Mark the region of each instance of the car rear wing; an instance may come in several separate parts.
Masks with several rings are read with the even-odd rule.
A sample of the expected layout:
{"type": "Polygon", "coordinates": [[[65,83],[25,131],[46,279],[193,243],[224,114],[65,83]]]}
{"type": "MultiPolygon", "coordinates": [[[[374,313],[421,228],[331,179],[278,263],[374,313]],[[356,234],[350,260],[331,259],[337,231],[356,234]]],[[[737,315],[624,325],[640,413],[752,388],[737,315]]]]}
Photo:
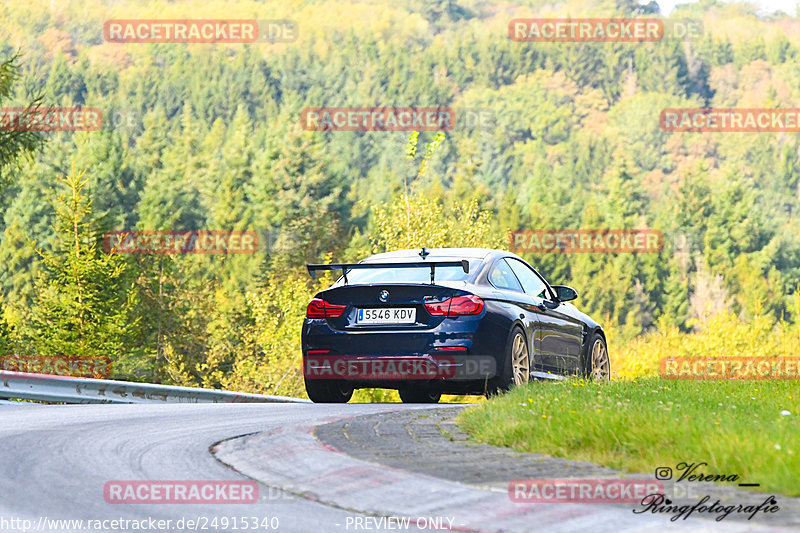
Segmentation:
{"type": "Polygon", "coordinates": [[[407,262],[356,263],[324,264],[306,264],[310,276],[314,279],[316,271],[329,270],[341,270],[346,285],[347,283],[347,272],[351,270],[383,268],[419,268],[426,267],[430,268],[430,281],[434,284],[435,271],[436,267],[461,267],[465,273],[469,273],[469,260],[460,260],[458,261],[429,261],[407,262]]]}

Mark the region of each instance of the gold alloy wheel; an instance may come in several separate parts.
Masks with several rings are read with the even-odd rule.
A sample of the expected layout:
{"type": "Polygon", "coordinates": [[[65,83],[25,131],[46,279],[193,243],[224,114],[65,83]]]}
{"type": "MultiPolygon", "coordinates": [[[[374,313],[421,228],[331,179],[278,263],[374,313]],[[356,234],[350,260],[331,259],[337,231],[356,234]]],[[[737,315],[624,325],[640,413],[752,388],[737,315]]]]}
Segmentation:
{"type": "Polygon", "coordinates": [[[601,339],[597,339],[592,347],[591,366],[591,377],[593,381],[604,382],[608,382],[610,379],[610,364],[607,350],[605,344],[601,339]]]}
{"type": "Polygon", "coordinates": [[[512,345],[512,360],[513,382],[515,386],[521,385],[529,382],[530,374],[530,367],[527,344],[524,335],[518,331],[515,335],[512,345]]]}

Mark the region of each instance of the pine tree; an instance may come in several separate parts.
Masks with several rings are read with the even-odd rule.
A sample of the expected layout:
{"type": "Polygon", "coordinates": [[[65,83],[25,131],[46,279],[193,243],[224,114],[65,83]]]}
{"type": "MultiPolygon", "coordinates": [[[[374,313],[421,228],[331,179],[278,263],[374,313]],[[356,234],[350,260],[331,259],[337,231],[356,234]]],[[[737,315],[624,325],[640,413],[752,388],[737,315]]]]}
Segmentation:
{"type": "Polygon", "coordinates": [[[180,126],[171,132],[170,141],[164,150],[161,159],[162,168],[152,172],[148,177],[138,206],[141,229],[150,230],[165,229],[169,230],[188,229],[202,229],[205,219],[205,213],[200,200],[201,171],[204,165],[201,143],[203,138],[202,125],[196,118],[192,108],[187,102],[183,109],[180,126]]]}
{"type": "MultiPolygon", "coordinates": [[[[42,132],[16,128],[0,128],[0,193],[8,183],[9,177],[5,172],[17,162],[20,157],[31,155],[44,145],[45,138],[42,132]]],[[[19,52],[5,61],[0,62],[0,104],[12,99],[16,94],[16,85],[19,81],[21,67],[19,61],[19,52]]],[[[27,112],[32,113],[41,108],[42,95],[29,95],[30,103],[26,106],[27,112]]]]}
{"type": "Polygon", "coordinates": [[[324,251],[334,249],[341,238],[338,222],[346,214],[348,204],[344,196],[342,178],[330,169],[323,151],[325,146],[313,133],[305,132],[294,126],[287,131],[271,133],[267,143],[267,149],[256,156],[253,175],[247,191],[254,204],[253,218],[255,224],[268,224],[268,229],[281,229],[274,250],[283,267],[289,267],[315,260],[324,251]],[[276,142],[275,134],[281,135],[282,142],[276,142]]]}
{"type": "Polygon", "coordinates": [[[57,244],[53,251],[38,250],[43,270],[36,283],[36,293],[29,321],[22,325],[21,332],[37,354],[47,356],[107,357],[115,364],[123,364],[116,372],[124,374],[126,355],[130,354],[127,344],[137,325],[137,320],[131,316],[131,311],[136,302],[136,295],[124,261],[117,255],[104,253],[98,245],[100,232],[93,215],[92,201],[84,191],[88,182],[84,172],[77,173],[73,167],[72,173],[60,180],[63,189],[54,203],[57,244]]]}

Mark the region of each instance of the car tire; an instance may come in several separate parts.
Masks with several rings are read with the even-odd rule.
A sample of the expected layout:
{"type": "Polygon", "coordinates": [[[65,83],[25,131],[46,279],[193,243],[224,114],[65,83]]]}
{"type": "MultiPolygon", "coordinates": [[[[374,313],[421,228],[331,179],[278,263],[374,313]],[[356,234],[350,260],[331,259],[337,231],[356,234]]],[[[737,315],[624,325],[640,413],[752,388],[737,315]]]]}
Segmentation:
{"type": "Polygon", "coordinates": [[[353,388],[348,386],[343,382],[335,380],[310,380],[304,378],[306,391],[309,398],[315,403],[346,403],[352,398],[353,392],[353,388]]]}
{"type": "Polygon", "coordinates": [[[606,382],[610,381],[610,360],[605,339],[599,332],[594,332],[592,336],[586,352],[583,357],[582,366],[584,376],[593,381],[602,382],[606,382]]]}
{"type": "Polygon", "coordinates": [[[506,344],[501,370],[498,376],[488,381],[487,397],[506,392],[515,386],[530,382],[531,359],[529,353],[527,340],[523,330],[520,326],[514,326],[511,331],[506,344]]]}
{"type": "Polygon", "coordinates": [[[425,389],[410,387],[398,389],[399,395],[403,403],[438,403],[441,397],[441,393],[430,391],[425,389]]]}

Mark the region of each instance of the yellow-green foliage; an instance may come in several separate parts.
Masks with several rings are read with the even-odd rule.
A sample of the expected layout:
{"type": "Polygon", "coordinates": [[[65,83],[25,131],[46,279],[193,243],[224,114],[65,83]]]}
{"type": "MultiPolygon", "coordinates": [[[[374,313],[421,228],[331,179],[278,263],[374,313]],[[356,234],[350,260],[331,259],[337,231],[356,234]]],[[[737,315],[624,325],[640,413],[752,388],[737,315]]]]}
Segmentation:
{"type": "Polygon", "coordinates": [[[491,213],[480,209],[477,199],[455,205],[452,210],[446,209],[440,199],[423,196],[412,196],[404,195],[397,198],[389,204],[375,210],[374,215],[373,250],[377,252],[425,246],[429,248],[444,247],[483,247],[492,248],[501,247],[505,244],[502,236],[493,233],[491,226],[491,213]]]}
{"type": "Polygon", "coordinates": [[[248,293],[248,303],[251,308],[254,321],[253,328],[255,349],[254,353],[241,358],[235,363],[233,371],[223,381],[224,388],[234,390],[295,396],[305,396],[302,374],[300,339],[301,327],[307,304],[317,291],[323,287],[324,281],[311,282],[307,276],[297,274],[272,281],[264,290],[248,293]]]}
{"type": "Polygon", "coordinates": [[[680,332],[677,328],[671,328],[638,337],[620,349],[614,350],[613,341],[613,330],[609,333],[611,349],[610,355],[613,375],[619,379],[656,376],[659,372],[659,362],[666,357],[794,357],[800,342],[800,328],[785,322],[778,322],[765,316],[758,316],[748,323],[743,322],[730,312],[725,312],[712,317],[701,331],[688,334],[680,332]]]}

